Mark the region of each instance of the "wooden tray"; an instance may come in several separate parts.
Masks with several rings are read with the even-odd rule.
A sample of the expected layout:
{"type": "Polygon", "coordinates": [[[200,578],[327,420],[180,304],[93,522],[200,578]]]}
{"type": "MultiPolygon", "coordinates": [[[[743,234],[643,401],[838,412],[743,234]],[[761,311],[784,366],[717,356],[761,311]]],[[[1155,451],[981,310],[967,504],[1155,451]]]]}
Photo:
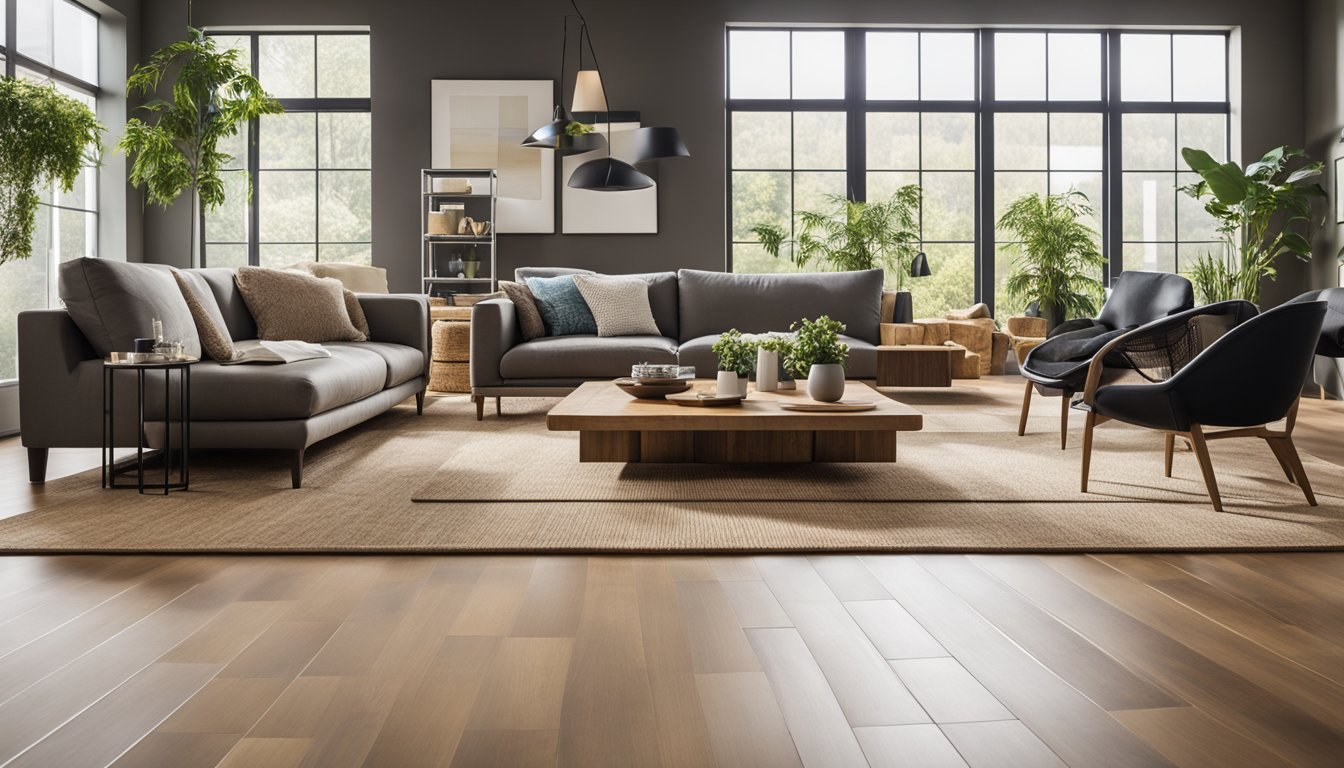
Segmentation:
{"type": "Polygon", "coordinates": [[[711,395],[701,392],[688,392],[679,394],[668,395],[665,399],[678,405],[692,407],[717,407],[739,405],[743,400],[744,396],[725,396],[711,395]]]}
{"type": "Polygon", "coordinates": [[[692,381],[671,379],[667,380],[637,380],[630,378],[621,378],[612,382],[626,393],[638,399],[663,399],[667,396],[684,392],[692,387],[692,381]]]}
{"type": "Polygon", "coordinates": [[[855,401],[841,401],[832,403],[814,402],[784,403],[780,407],[784,410],[807,412],[859,412],[875,410],[877,406],[875,402],[855,401]]]}

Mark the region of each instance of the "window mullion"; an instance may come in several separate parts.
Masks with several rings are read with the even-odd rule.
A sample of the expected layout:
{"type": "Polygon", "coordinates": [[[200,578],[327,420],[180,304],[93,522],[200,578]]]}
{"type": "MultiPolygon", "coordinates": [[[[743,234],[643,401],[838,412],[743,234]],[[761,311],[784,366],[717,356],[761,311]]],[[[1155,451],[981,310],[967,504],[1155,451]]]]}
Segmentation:
{"type": "Polygon", "coordinates": [[[1120,90],[1120,33],[1112,31],[1105,34],[1108,54],[1103,62],[1103,75],[1107,80],[1102,94],[1105,106],[1103,122],[1103,183],[1104,187],[1103,234],[1103,255],[1107,264],[1103,282],[1108,286],[1123,270],[1123,176],[1122,153],[1123,147],[1120,90]]]}
{"type": "Polygon", "coordinates": [[[993,175],[995,151],[994,136],[995,117],[994,106],[996,102],[993,73],[994,49],[994,35],[981,32],[979,51],[980,107],[977,111],[977,140],[975,165],[976,205],[975,238],[975,298],[989,306],[992,317],[995,312],[995,257],[996,245],[994,212],[995,208],[993,175]]]}
{"type": "Polygon", "coordinates": [[[867,200],[866,175],[866,115],[864,109],[866,94],[866,32],[862,29],[851,29],[846,32],[845,102],[847,131],[846,154],[846,180],[847,194],[854,199],[867,200]]]}

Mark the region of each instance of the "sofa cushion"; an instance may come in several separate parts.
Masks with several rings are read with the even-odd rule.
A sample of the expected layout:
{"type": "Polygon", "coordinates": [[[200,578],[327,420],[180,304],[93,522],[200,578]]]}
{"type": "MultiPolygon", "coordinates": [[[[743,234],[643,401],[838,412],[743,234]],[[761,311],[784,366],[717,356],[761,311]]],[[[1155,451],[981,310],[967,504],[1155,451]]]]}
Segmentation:
{"type": "Polygon", "coordinates": [[[514,305],[522,338],[527,341],[545,336],[546,332],[545,326],[532,293],[525,283],[500,281],[499,286],[505,295],[514,305]]]}
{"type": "Polygon", "coordinates": [[[60,264],[58,278],[58,292],[72,319],[97,353],[104,357],[114,351],[132,351],[135,339],[151,337],[153,319],[161,320],[166,341],[181,340],[186,354],[198,358],[201,353],[201,345],[192,314],[169,267],[92,258],[79,258],[60,264]]]}
{"type": "Polygon", "coordinates": [[[608,337],[643,335],[661,335],[652,314],[649,301],[649,284],[640,278],[587,275],[575,275],[573,279],[595,319],[599,336],[608,337]]]}
{"type": "Polygon", "coordinates": [[[567,275],[548,278],[533,277],[525,279],[543,320],[549,336],[582,335],[595,335],[598,329],[594,318],[572,276],[567,275]]]}
{"type": "Polygon", "coordinates": [[[367,337],[353,325],[345,303],[344,290],[340,282],[330,278],[319,278],[295,271],[240,266],[236,275],[238,287],[258,326],[258,338],[265,340],[295,340],[317,343],[336,341],[364,341],[367,337]]]}
{"type": "Polygon", "coordinates": [[[382,357],[386,365],[387,371],[384,388],[391,388],[425,374],[425,357],[423,352],[412,347],[400,344],[379,342],[332,342],[323,345],[325,349],[349,348],[370,351],[382,357]]]}
{"type": "Polygon", "coordinates": [[[517,345],[505,353],[500,362],[500,373],[506,379],[558,378],[563,379],[590,378],[614,378],[630,375],[632,366],[641,363],[677,363],[676,340],[655,336],[600,337],[592,336],[564,336],[543,338],[517,345]]]}
{"type": "Polygon", "coordinates": [[[215,301],[213,293],[203,279],[194,274],[175,270],[173,275],[191,312],[201,343],[203,353],[211,359],[223,362],[234,360],[239,354],[228,331],[227,326],[215,301]]]}
{"type": "Polygon", "coordinates": [[[217,267],[186,270],[181,271],[198,277],[208,286],[212,293],[232,339],[236,340],[257,338],[257,329],[256,324],[237,286],[235,279],[236,271],[232,268],[217,267]]]}
{"type": "Polygon", "coordinates": [[[388,294],[389,290],[385,269],[366,265],[340,262],[311,262],[303,264],[300,268],[319,278],[333,278],[339,280],[346,289],[358,293],[367,293],[388,294]]]}
{"type": "Polygon", "coordinates": [[[514,278],[515,282],[525,283],[527,279],[533,277],[548,278],[569,275],[581,275],[596,274],[592,271],[586,269],[559,267],[521,267],[515,269],[514,278]]]}
{"type": "Polygon", "coordinates": [[[224,366],[214,362],[202,362],[192,367],[192,418],[204,421],[229,421],[303,419],[354,402],[382,391],[388,379],[388,364],[383,356],[365,344],[328,344],[332,357],[275,365],[246,365],[224,366]]]}
{"type": "MultiPolygon", "coordinates": [[[[712,378],[717,368],[717,358],[711,348],[718,338],[718,333],[692,339],[681,344],[677,352],[678,364],[685,366],[695,366],[697,378],[712,378]]],[[[873,379],[876,374],[876,347],[863,340],[841,335],[841,341],[851,346],[847,358],[846,377],[854,379],[873,379]]]]}
{"type": "Polygon", "coordinates": [[[370,335],[370,330],[367,318],[356,294],[347,288],[342,291],[343,303],[351,323],[358,332],[368,339],[370,335]]]}
{"type": "Polygon", "coordinates": [[[716,335],[731,328],[754,333],[784,330],[800,319],[826,315],[845,324],[847,335],[872,344],[878,343],[884,271],[874,270],[851,272],[792,274],[734,274],[682,269],[678,273],[680,339],[687,341],[701,336],[716,335]]]}

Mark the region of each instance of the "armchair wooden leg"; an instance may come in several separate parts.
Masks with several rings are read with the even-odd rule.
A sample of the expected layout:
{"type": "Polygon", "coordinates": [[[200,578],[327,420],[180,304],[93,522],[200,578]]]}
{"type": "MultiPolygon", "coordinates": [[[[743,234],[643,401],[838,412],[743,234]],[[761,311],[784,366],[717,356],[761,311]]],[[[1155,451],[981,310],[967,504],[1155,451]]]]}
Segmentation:
{"type": "Polygon", "coordinates": [[[485,400],[484,396],[480,396],[474,395],[472,399],[473,399],[476,409],[476,420],[479,421],[483,420],[485,400]]]}
{"type": "Polygon", "coordinates": [[[1283,437],[1282,442],[1282,452],[1297,478],[1297,483],[1302,490],[1310,506],[1318,506],[1315,497],[1297,451],[1291,437],[1283,437]]]}
{"type": "Polygon", "coordinates": [[[1090,464],[1093,441],[1093,434],[1096,423],[1096,412],[1089,411],[1086,416],[1084,432],[1084,438],[1082,454],[1081,492],[1087,494],[1090,469],[1090,464]]]}
{"type": "Polygon", "coordinates": [[[1207,442],[1199,424],[1191,424],[1189,435],[1192,447],[1196,455],[1211,500],[1215,511],[1219,512],[1223,511],[1221,500],[1208,449],[1207,442]]]}
{"type": "Polygon", "coordinates": [[[1069,414],[1071,393],[1066,391],[1062,394],[1061,403],[1061,427],[1060,432],[1061,446],[1061,450],[1067,449],[1067,435],[1069,414]]]}
{"type": "Polygon", "coordinates": [[[1019,422],[1018,436],[1024,436],[1032,398],[1033,385],[1031,381],[1027,381],[1025,387],[1019,422]]]}
{"type": "Polygon", "coordinates": [[[1265,442],[1274,454],[1281,468],[1290,482],[1297,483],[1293,470],[1285,453],[1285,443],[1280,439],[1265,437],[1265,442]]]}
{"type": "Polygon", "coordinates": [[[1164,440],[1164,471],[1165,477],[1169,478],[1172,476],[1174,447],[1175,443],[1175,434],[1171,432],[1166,432],[1164,440]]]}

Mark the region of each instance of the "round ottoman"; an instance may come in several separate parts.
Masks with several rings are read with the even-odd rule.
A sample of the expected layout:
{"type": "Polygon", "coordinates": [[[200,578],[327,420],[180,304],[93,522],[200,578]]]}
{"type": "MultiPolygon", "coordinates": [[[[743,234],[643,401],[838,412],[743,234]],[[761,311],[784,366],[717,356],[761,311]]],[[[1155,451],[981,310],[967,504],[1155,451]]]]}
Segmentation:
{"type": "Polygon", "coordinates": [[[428,389],[443,392],[470,392],[469,357],[471,323],[452,320],[436,320],[431,327],[431,362],[428,389]]]}

